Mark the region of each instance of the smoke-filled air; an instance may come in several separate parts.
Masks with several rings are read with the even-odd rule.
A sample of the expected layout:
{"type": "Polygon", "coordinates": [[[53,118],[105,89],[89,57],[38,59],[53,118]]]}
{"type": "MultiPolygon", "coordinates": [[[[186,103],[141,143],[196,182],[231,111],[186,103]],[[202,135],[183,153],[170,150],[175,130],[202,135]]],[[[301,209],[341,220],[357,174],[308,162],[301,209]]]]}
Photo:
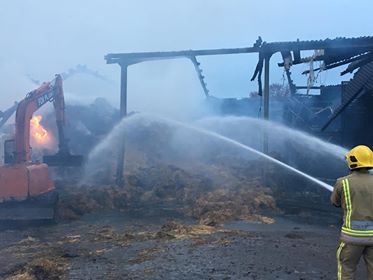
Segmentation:
{"type": "Polygon", "coordinates": [[[306,5],[300,1],[247,1],[197,0],[121,1],[115,0],[49,1],[14,0],[2,2],[0,12],[0,278],[8,280],[121,279],[369,279],[373,277],[371,265],[373,210],[371,200],[373,193],[373,134],[369,126],[373,113],[373,22],[371,18],[372,3],[368,1],[314,1],[306,5]],[[356,263],[363,258],[368,269],[356,263]]]}

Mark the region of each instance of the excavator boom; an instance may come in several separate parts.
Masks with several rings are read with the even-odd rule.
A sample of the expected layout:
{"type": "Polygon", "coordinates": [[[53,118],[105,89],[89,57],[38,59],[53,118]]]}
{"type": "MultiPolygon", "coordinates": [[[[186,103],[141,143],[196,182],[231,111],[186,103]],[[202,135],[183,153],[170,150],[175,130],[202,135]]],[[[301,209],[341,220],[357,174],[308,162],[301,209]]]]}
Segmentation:
{"type": "Polygon", "coordinates": [[[0,128],[4,125],[13,114],[16,111],[18,104],[16,101],[10,108],[3,112],[4,111],[0,111],[0,128]]]}

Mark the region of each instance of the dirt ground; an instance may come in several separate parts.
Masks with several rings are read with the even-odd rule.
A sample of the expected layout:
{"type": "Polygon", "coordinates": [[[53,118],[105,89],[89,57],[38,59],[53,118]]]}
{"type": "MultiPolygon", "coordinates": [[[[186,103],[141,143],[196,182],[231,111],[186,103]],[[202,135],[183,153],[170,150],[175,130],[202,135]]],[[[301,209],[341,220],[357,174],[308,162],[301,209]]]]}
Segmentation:
{"type": "Polygon", "coordinates": [[[315,214],[313,219],[305,217],[284,215],[275,217],[276,223],[265,224],[242,221],[227,222],[224,226],[208,226],[198,224],[173,209],[160,208],[140,209],[129,212],[121,211],[111,211],[84,215],[81,219],[50,225],[2,229],[0,233],[0,279],[21,279],[25,280],[36,279],[269,279],[336,279],[336,269],[335,252],[338,240],[337,220],[332,217],[321,218],[315,214]]]}
{"type": "Polygon", "coordinates": [[[264,183],[252,176],[245,170],[233,176],[234,169],[212,167],[212,173],[219,177],[218,183],[227,181],[220,186],[204,176],[189,172],[171,165],[159,165],[135,171],[127,177],[126,187],[122,188],[111,185],[57,185],[60,194],[59,209],[60,221],[55,224],[45,225],[3,226],[0,230],[0,278],[8,280],[75,279],[271,279],[336,279],[336,268],[335,251],[338,244],[338,212],[326,202],[328,193],[308,192],[305,187],[298,191],[284,191],[269,182],[264,183]],[[275,186],[269,188],[264,185],[275,186]]]}

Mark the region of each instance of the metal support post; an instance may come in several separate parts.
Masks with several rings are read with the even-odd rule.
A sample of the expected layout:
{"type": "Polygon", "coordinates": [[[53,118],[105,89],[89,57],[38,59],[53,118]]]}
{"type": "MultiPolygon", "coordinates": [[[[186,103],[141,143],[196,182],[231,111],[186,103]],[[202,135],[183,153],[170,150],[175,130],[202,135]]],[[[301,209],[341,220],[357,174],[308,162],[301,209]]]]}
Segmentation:
{"type": "MultiPolygon", "coordinates": [[[[263,102],[263,119],[265,120],[269,120],[269,102],[270,94],[269,85],[270,81],[269,77],[270,71],[270,60],[271,54],[265,54],[264,57],[264,81],[263,102]]],[[[262,174],[262,181],[265,186],[268,186],[270,183],[269,177],[270,173],[270,171],[267,160],[266,162],[267,163],[263,165],[262,174]]],[[[265,128],[263,131],[263,153],[268,155],[269,151],[269,145],[268,132],[265,128]]]]}
{"type": "MultiPolygon", "coordinates": [[[[121,71],[121,89],[120,94],[121,92],[120,99],[120,119],[123,120],[123,119],[127,114],[127,72],[128,64],[126,64],[120,63],[121,71]]],[[[124,174],[125,152],[125,136],[124,132],[121,136],[120,144],[119,149],[117,167],[116,178],[116,182],[118,186],[124,186],[124,174]]]]}
{"type": "MultiPolygon", "coordinates": [[[[266,55],[264,61],[264,84],[263,103],[263,117],[265,120],[269,120],[269,93],[270,95],[269,88],[269,77],[270,63],[270,59],[271,55],[266,55]]],[[[263,136],[263,152],[268,155],[268,134],[265,132],[263,136]]]]}

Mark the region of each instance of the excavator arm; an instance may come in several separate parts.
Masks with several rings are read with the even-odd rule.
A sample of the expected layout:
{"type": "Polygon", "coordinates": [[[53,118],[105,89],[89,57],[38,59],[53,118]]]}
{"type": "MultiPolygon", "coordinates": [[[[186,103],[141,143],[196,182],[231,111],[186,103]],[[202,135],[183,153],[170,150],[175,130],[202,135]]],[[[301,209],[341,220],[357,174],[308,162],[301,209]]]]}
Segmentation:
{"type": "Polygon", "coordinates": [[[50,166],[81,166],[83,163],[83,157],[80,155],[71,155],[68,140],[65,136],[64,128],[65,126],[65,105],[63,89],[62,84],[62,78],[59,74],[56,78],[56,94],[54,97],[53,102],[55,110],[56,118],[56,122],[58,133],[58,138],[59,148],[58,152],[54,155],[44,156],[42,160],[50,166]]]}
{"type": "Polygon", "coordinates": [[[8,109],[5,111],[0,111],[0,128],[4,125],[17,109],[18,104],[16,101],[13,106],[12,106],[8,109]]]}

